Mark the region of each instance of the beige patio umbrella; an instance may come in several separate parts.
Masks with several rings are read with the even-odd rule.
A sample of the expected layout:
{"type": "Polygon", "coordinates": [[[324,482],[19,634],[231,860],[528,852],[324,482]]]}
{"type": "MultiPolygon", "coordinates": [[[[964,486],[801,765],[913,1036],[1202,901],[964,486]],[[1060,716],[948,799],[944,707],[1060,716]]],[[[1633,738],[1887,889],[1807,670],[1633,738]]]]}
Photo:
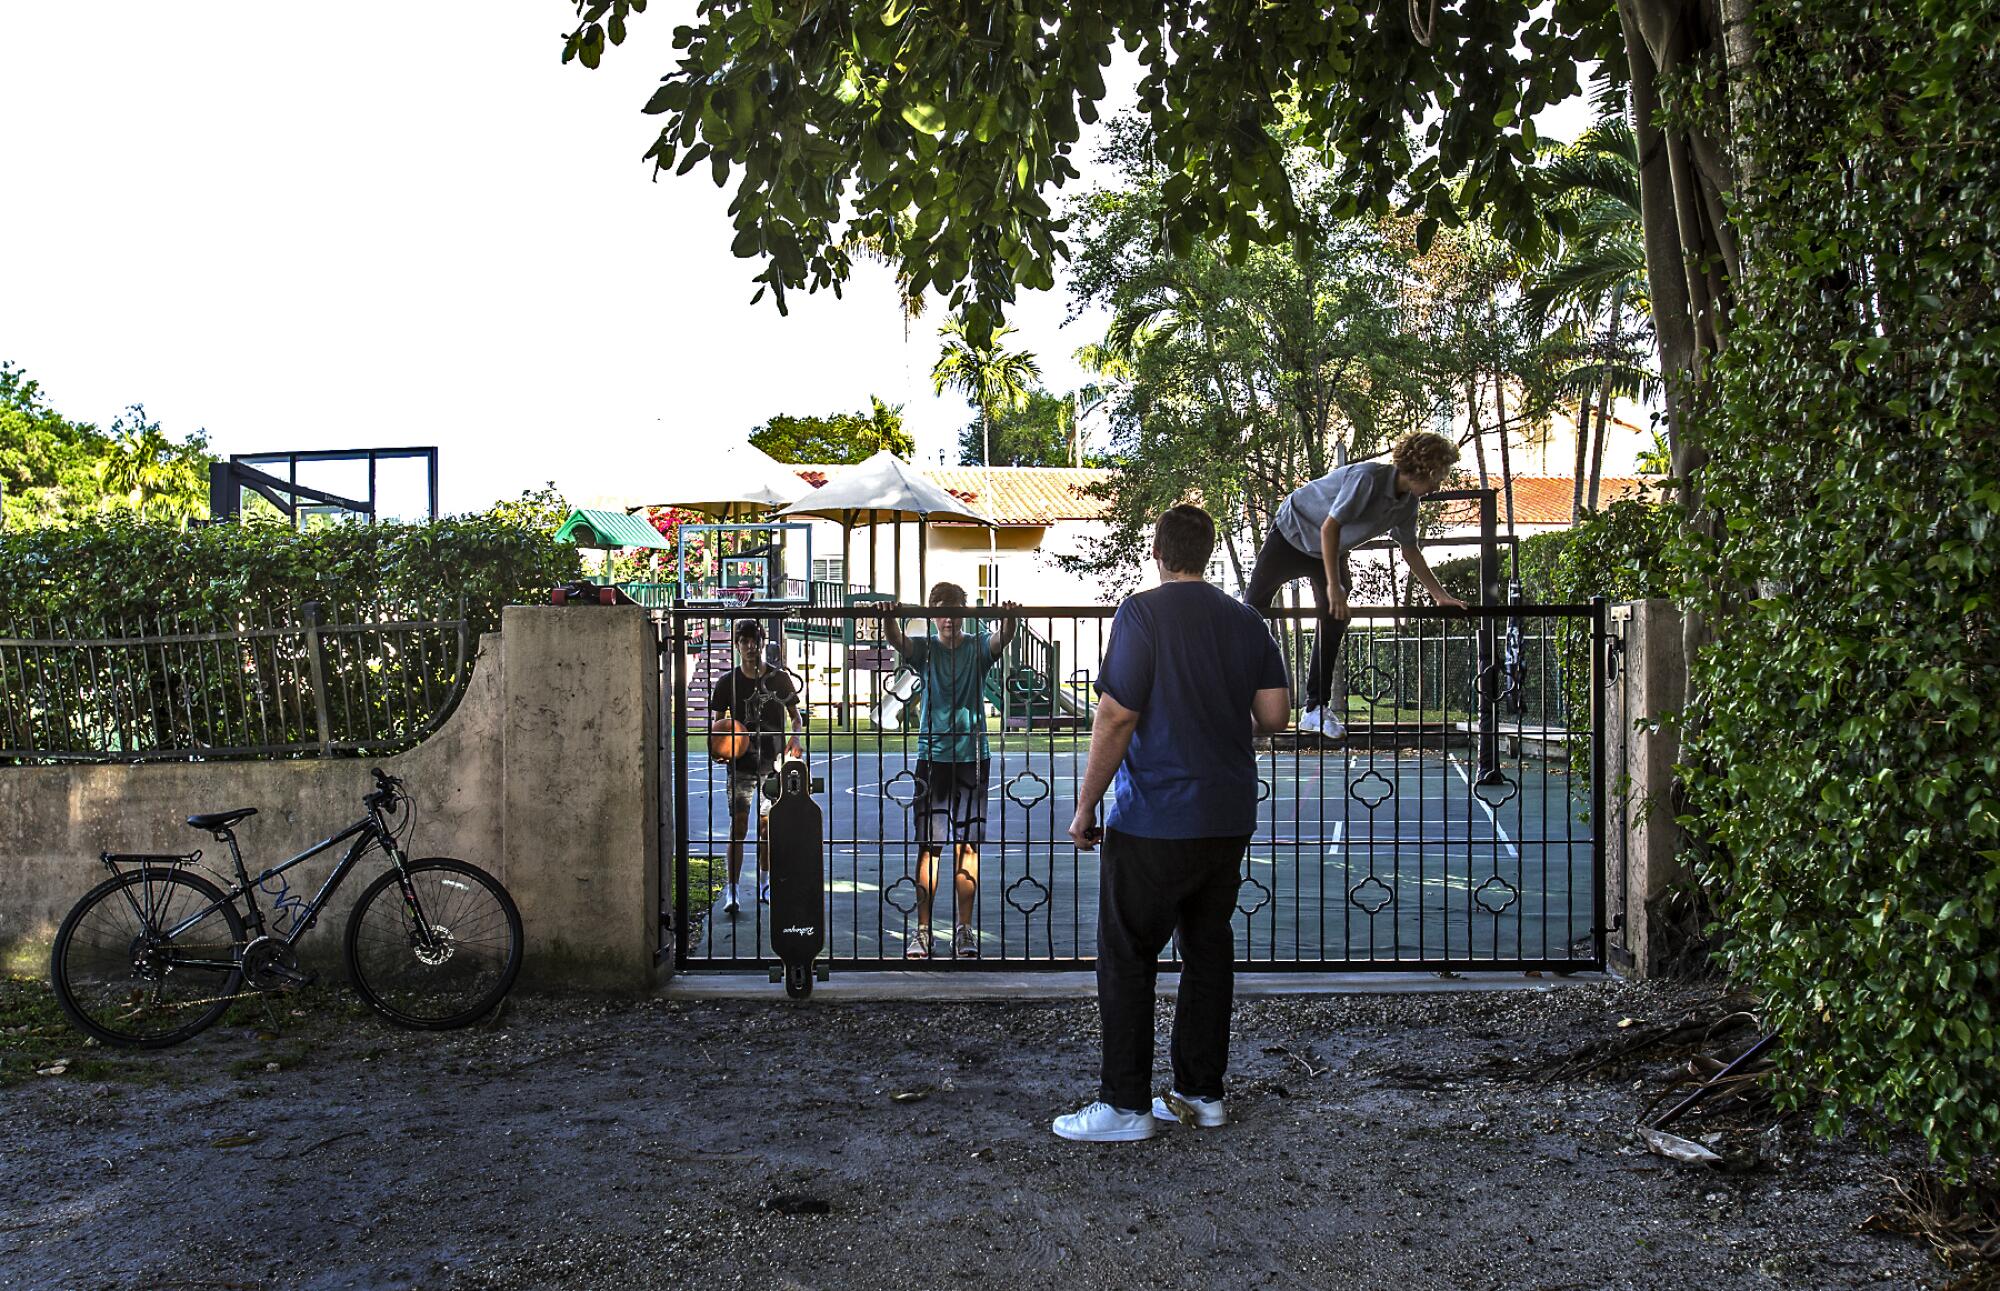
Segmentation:
{"type": "Polygon", "coordinates": [[[813,490],[792,467],[780,462],[745,441],[729,442],[714,450],[688,454],[671,462],[671,483],[647,488],[662,500],[644,504],[645,509],[674,508],[705,513],[723,521],[749,519],[790,503],[813,490]]]}
{"type": "Polygon", "coordinates": [[[927,533],[929,521],[947,520],[992,526],[990,518],[924,477],[917,469],[885,449],[851,470],[846,470],[777,513],[778,518],[806,516],[830,519],[843,526],[843,571],[849,568],[847,556],[854,527],[889,523],[897,525],[894,595],[901,599],[901,523],[914,522],[919,527],[918,574],[920,593],[927,580],[927,533]]]}

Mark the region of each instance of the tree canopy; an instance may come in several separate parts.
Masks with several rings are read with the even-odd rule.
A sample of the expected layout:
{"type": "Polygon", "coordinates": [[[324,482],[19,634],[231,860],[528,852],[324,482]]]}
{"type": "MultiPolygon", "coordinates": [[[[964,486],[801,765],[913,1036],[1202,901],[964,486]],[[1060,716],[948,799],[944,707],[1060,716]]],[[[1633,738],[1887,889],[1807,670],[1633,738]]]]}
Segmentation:
{"type": "MultiPolygon", "coordinates": [[[[1533,227],[1533,116],[1580,91],[1577,67],[1617,52],[1622,32],[1609,0],[1431,6],[1251,2],[1166,7],[1124,0],[1082,5],[1046,0],[972,11],[908,0],[792,5],[705,5],[697,24],[676,31],[680,62],[646,106],[667,119],[647,156],[660,168],[685,172],[706,163],[719,185],[736,176],[735,252],[767,262],[756,278],[782,302],[787,290],[838,287],[848,276],[857,239],[879,248],[913,291],[942,291],[979,331],[999,316],[1018,286],[1048,289],[1064,249],[1048,190],[1078,176],[1072,152],[1106,96],[1104,71],[1121,45],[1146,68],[1137,92],[1152,155],[1166,173],[1159,233],[1173,250],[1216,235],[1238,250],[1294,238],[1307,221],[1276,159],[1288,141],[1314,147],[1335,170],[1345,217],[1399,207],[1434,222],[1493,208],[1525,229],[1533,227]]],[[[577,0],[579,22],[563,53],[592,67],[623,36],[642,0],[577,0]]]]}
{"type": "Polygon", "coordinates": [[[838,413],[825,416],[775,416],[750,434],[748,442],[782,463],[852,464],[861,462],[885,449],[906,458],[915,450],[914,438],[903,428],[902,405],[889,405],[871,395],[871,407],[864,412],[838,413]]]}
{"type": "Polygon", "coordinates": [[[4,489],[0,526],[11,530],[72,524],[108,511],[128,511],[144,517],[184,522],[207,512],[209,456],[202,433],[176,442],[136,404],[114,422],[109,432],[62,416],[48,402],[39,384],[12,364],[0,360],[0,489],[4,489]]]}
{"type": "MultiPolygon", "coordinates": [[[[1002,409],[991,424],[991,466],[1059,467],[1096,464],[1095,459],[1077,463],[1074,437],[1075,399],[1036,386],[1028,390],[1021,405],[1002,409]]],[[[972,419],[959,431],[958,458],[960,465],[986,465],[986,423],[983,416],[972,419]]]]}

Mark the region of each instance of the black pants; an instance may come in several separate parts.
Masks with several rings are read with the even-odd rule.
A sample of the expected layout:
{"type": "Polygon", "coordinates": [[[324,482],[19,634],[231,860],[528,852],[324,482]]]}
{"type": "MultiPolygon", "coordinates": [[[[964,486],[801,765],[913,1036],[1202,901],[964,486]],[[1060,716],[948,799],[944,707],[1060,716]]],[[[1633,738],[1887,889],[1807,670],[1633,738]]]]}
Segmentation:
{"type": "Polygon", "coordinates": [[[1222,1097],[1233,994],[1233,918],[1248,836],[1177,840],[1148,839],[1107,829],[1101,848],[1097,975],[1103,1046],[1100,1099],[1127,1112],[1151,1108],[1155,992],[1159,954],[1178,931],[1182,970],[1171,1048],[1175,1090],[1194,1097],[1222,1097]]]}
{"type": "MultiPolygon", "coordinates": [[[[1325,705],[1331,690],[1330,680],[1338,649],[1347,627],[1347,620],[1331,618],[1327,613],[1328,591],[1323,560],[1296,547],[1273,527],[1260,550],[1244,597],[1247,604],[1260,613],[1268,613],[1279,589],[1302,576],[1310,581],[1316,607],[1321,613],[1308,672],[1304,707],[1310,709],[1325,705]]],[[[1352,589],[1352,576],[1344,554],[1341,561],[1342,589],[1352,589]]]]}

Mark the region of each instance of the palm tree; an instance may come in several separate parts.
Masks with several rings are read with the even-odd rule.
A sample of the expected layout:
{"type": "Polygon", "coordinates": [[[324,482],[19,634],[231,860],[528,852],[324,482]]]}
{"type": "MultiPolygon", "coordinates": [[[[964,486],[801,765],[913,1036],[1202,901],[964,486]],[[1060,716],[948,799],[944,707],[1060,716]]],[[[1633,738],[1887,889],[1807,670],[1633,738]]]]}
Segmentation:
{"type": "MultiPolygon", "coordinates": [[[[960,392],[979,409],[982,421],[982,457],[988,475],[986,493],[991,498],[991,433],[995,412],[1005,409],[1020,409],[1026,405],[1030,390],[1039,379],[1039,365],[1031,352],[1007,350],[1003,341],[1014,329],[1002,326],[993,329],[983,344],[976,344],[966,330],[962,320],[954,317],[939,330],[945,344],[931,372],[934,390],[938,395],[951,388],[960,392]]],[[[989,566],[997,556],[997,540],[992,527],[988,528],[989,566]]]]}
{"type": "Polygon", "coordinates": [[[1533,317],[1559,325],[1550,342],[1556,353],[1568,349],[1575,359],[1564,379],[1578,400],[1578,442],[1572,517],[1596,508],[1609,406],[1613,396],[1638,397],[1655,389],[1657,379],[1640,209],[1637,142],[1621,101],[1611,96],[1601,102],[1599,119],[1572,143],[1557,149],[1541,168],[1552,189],[1543,217],[1560,235],[1551,254],[1528,273],[1522,297],[1533,317]],[[1588,502],[1584,490],[1586,448],[1591,445],[1591,393],[1596,395],[1596,440],[1590,453],[1588,502]]]}
{"type": "Polygon", "coordinates": [[[182,446],[169,439],[156,423],[146,422],[142,408],[132,408],[130,425],[124,417],[113,426],[114,439],[98,472],[108,505],[125,504],[144,517],[153,512],[181,521],[195,514],[201,501],[199,471],[193,468],[182,446]]]}
{"type": "Polygon", "coordinates": [[[945,344],[931,372],[935,392],[942,395],[948,388],[964,395],[981,413],[984,463],[991,467],[991,425],[997,412],[1024,408],[1030,391],[1039,377],[1039,365],[1033,353],[1006,349],[1003,339],[1014,332],[1011,327],[996,327],[983,345],[973,343],[960,320],[953,318],[939,330],[945,344]]]}

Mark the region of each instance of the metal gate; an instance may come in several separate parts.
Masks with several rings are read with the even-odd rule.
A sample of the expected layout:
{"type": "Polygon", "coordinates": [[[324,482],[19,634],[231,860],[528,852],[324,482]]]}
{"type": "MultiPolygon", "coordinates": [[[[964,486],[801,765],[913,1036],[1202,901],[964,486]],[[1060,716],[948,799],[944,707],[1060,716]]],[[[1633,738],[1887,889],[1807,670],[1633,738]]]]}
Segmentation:
{"type": "MultiPolygon", "coordinates": [[[[1463,611],[1357,608],[1341,649],[1334,707],[1349,727],[1343,740],[1285,734],[1257,741],[1261,800],[1235,919],[1238,965],[1247,970],[1596,969],[1605,962],[1602,738],[1606,613],[1601,599],[1585,606],[1492,606],[1463,611]]],[[[1098,861],[1072,847],[1066,832],[1088,751],[1095,678],[1114,611],[1110,606],[969,611],[966,632],[996,632],[1003,617],[1019,625],[984,681],[991,768],[970,941],[977,958],[955,955],[951,855],[933,893],[936,958],[905,958],[918,925],[918,850],[910,808],[918,792],[918,701],[899,654],[883,640],[880,608],[756,609],[809,714],[803,744],[825,815],[826,957],[834,969],[1084,969],[1094,965],[1098,861]]],[[[675,836],[663,855],[669,948],[679,968],[763,968],[775,962],[754,881],[762,812],[747,813],[741,908],[723,910],[732,838],[726,767],[706,757],[709,695],[733,663],[729,610],[680,608],[661,612],[663,754],[675,836]]],[[[1271,620],[1293,669],[1295,700],[1317,615],[1282,609],[1271,620]]],[[[774,777],[759,790],[763,806],[777,790],[774,777]]]]}

